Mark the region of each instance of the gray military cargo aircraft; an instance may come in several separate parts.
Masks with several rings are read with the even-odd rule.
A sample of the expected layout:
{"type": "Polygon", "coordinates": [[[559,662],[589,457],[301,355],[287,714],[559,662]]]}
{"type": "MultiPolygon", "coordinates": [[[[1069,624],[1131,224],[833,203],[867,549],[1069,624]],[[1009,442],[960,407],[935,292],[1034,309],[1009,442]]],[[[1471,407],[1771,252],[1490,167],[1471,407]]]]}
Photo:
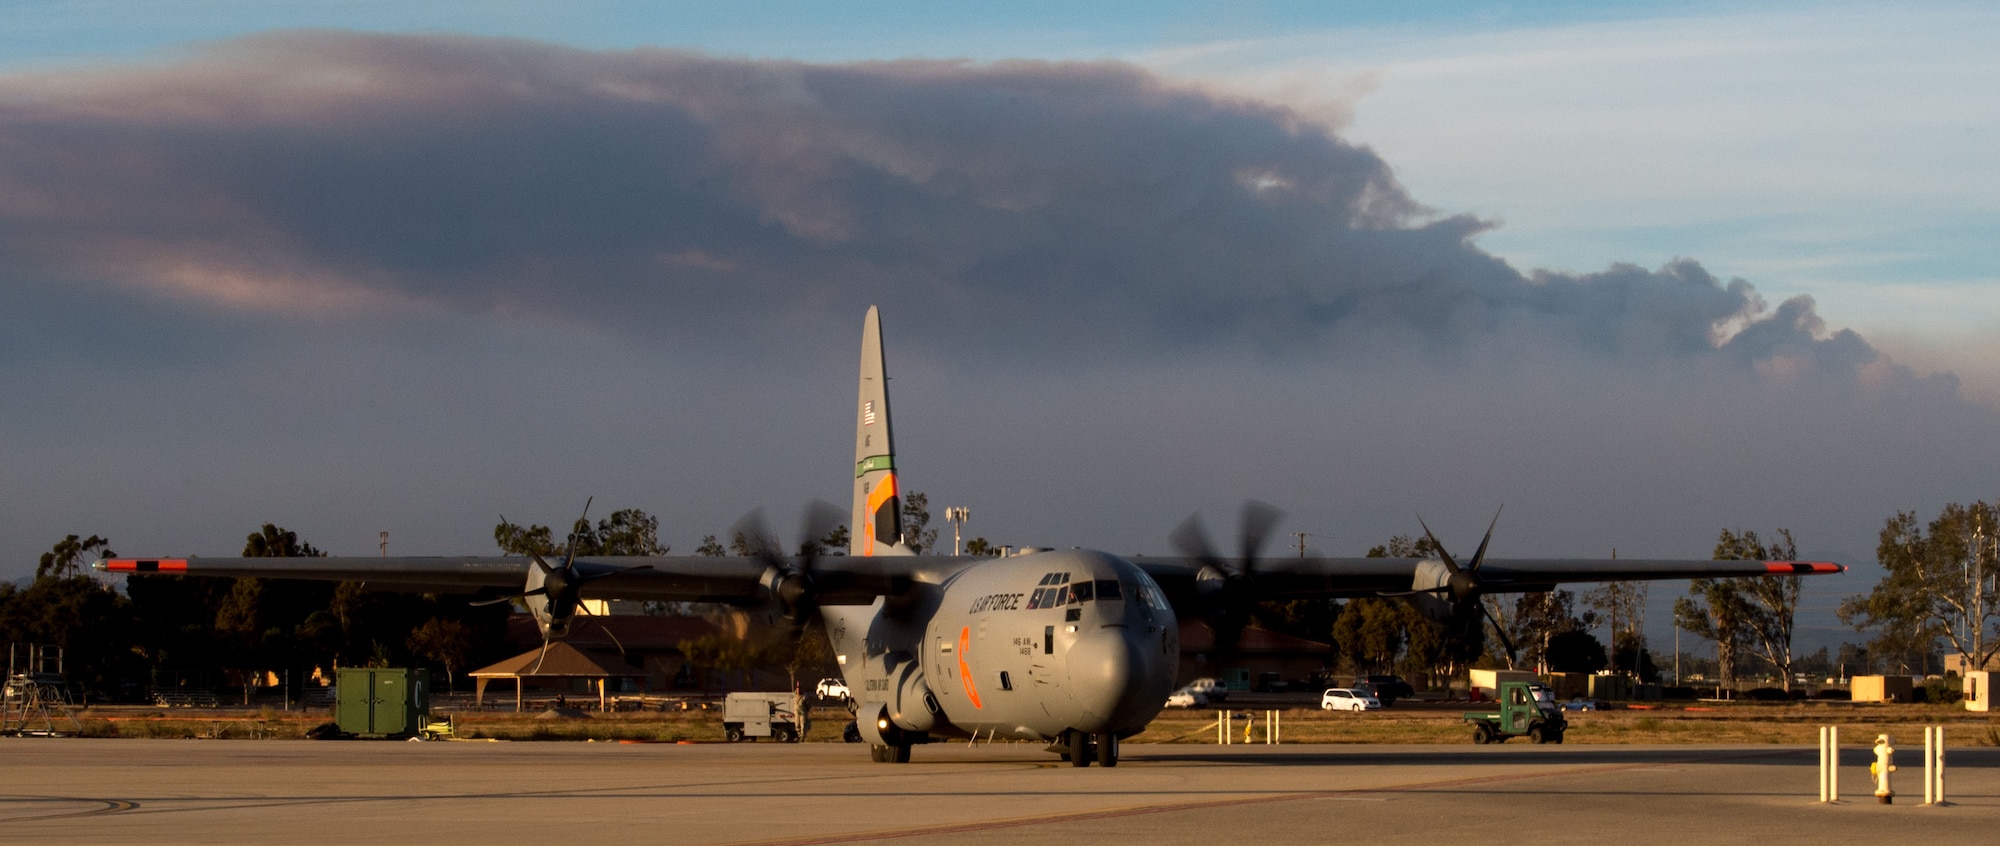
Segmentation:
{"type": "MultiPolygon", "coordinates": [[[[1267,506],[1246,507],[1236,561],[1215,554],[1192,517],[1173,536],[1184,557],[1131,559],[1093,550],[1036,551],[1000,558],[915,555],[904,539],[879,317],[872,307],[865,317],[857,408],[850,556],[598,557],[566,553],[557,565],[536,556],[439,558],[116,558],[97,562],[96,569],[115,573],[365,581],[371,588],[419,592],[518,591],[549,640],[562,637],[584,598],[699,602],[767,608],[796,630],[814,616],[821,617],[850,690],[858,728],[878,762],[908,762],[913,746],[944,739],[983,736],[1041,742],[1076,766],[1118,764],[1120,739],[1140,733],[1157,714],[1177,681],[1179,615],[1196,614],[1213,627],[1225,651],[1261,600],[1393,595],[1411,602],[1437,621],[1477,624],[1486,594],[1549,591],[1562,582],[1811,575],[1844,572],[1838,563],[1785,561],[1485,559],[1493,527],[1465,566],[1442,551],[1434,558],[1258,558],[1259,549],[1277,514],[1267,506]]],[[[820,538],[830,522],[824,505],[808,519],[804,538],[820,538]]]]}

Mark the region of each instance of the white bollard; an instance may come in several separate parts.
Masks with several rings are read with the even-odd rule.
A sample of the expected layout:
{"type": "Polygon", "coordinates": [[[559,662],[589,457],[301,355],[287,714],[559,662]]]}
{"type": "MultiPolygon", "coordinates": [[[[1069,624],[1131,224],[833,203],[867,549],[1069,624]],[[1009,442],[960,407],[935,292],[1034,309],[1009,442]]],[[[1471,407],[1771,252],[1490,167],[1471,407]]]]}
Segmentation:
{"type": "Polygon", "coordinates": [[[1925,727],[1924,777],[1925,785],[1925,805],[1946,805],[1944,786],[1944,746],[1943,725],[1925,727]]]}
{"type": "Polygon", "coordinates": [[[1838,776],[1838,728],[1834,726],[1820,726],[1819,789],[1821,803],[1835,803],[1839,801],[1838,776]]]}

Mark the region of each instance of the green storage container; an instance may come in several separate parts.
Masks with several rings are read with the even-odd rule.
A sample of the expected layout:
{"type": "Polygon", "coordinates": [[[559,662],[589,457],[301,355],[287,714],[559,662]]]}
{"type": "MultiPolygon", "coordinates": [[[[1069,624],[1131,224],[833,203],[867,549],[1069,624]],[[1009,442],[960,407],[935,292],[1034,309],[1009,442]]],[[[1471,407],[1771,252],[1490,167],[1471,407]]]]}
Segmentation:
{"type": "Polygon", "coordinates": [[[421,727],[423,717],[428,715],[429,678],[427,669],[407,668],[340,668],[337,674],[337,695],[334,718],[342,731],[352,735],[395,738],[414,736],[421,727]]]}

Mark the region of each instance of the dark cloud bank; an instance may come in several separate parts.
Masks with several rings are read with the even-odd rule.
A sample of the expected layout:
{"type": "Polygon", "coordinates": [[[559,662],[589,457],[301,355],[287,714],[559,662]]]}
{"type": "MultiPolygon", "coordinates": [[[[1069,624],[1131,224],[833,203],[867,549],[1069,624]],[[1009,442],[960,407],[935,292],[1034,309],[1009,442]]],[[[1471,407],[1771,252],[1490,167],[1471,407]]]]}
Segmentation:
{"type": "MultiPolygon", "coordinates": [[[[656,390],[733,398],[722,409],[831,431],[732,461],[743,484],[795,480],[741,470],[762,460],[833,485],[859,314],[875,302],[888,310],[906,453],[923,452],[933,488],[989,507],[988,533],[1156,552],[1173,517],[1251,494],[1284,502],[1307,530],[1341,529],[1328,551],[1356,551],[1422,509],[1473,531],[1504,500],[1519,553],[1598,554],[1614,544],[1653,554],[1701,554],[1720,525],[1793,526],[1807,545],[1865,560],[1881,520],[1895,510],[1992,495],[1994,411],[1961,399],[1954,378],[1900,368],[1851,331],[1828,329],[1805,297],[1770,307],[1747,282],[1718,280],[1695,261],[1580,275],[1520,272],[1474,246],[1482,221],[1433,213],[1402,191],[1385,160],[1276,105],[1223,98],[1119,64],[891,62],[822,66],[650,50],[599,54],[517,41],[303,32],[244,38],[164,65],[0,78],[0,361],[12,389],[50,388],[72,373],[105,390],[175,367],[188,387],[149,396],[169,406],[257,392],[258,362],[377,356],[366,390],[329,388],[303,429],[351,401],[433,408],[404,434],[486,432],[505,405],[434,403],[437,385],[397,387],[394,369],[482,365],[435,349],[458,331],[521,335],[542,351],[496,352],[486,366],[589,375],[595,365],[570,347],[659,359],[656,390]],[[760,397],[790,394],[817,416],[760,397]],[[760,383],[736,397],[729,379],[760,383]]],[[[599,436],[700,437],[676,393],[626,410],[643,421],[599,436]]],[[[341,432],[328,432],[316,483],[365,497],[374,482],[342,476],[341,432]]],[[[714,490],[721,469],[683,458],[678,465],[614,469],[714,490]]],[[[145,505],[84,498],[50,520],[145,505]]],[[[569,453],[534,472],[615,473],[569,453]]],[[[533,452],[560,433],[499,431],[515,451],[533,452]]],[[[720,520],[668,490],[654,509],[720,520]]],[[[89,437],[121,444],[144,436],[106,424],[89,437]]],[[[224,443],[190,419],[186,436],[218,453],[224,443]]],[[[54,427],[14,411],[14,437],[54,427]]]]}

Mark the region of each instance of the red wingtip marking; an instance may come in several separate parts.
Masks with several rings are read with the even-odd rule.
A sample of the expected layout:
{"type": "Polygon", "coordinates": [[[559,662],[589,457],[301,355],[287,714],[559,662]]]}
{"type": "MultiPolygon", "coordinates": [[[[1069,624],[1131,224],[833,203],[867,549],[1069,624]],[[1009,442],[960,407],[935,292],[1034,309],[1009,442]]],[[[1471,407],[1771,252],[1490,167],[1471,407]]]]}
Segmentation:
{"type": "Polygon", "coordinates": [[[1835,574],[1845,572],[1847,568],[1843,565],[1829,562],[1764,562],[1768,572],[1773,574],[1794,575],[1817,574],[1835,574]]]}
{"type": "Polygon", "coordinates": [[[188,562],[184,559],[175,560],[165,559],[121,559],[106,561],[104,569],[108,572],[186,572],[188,562]]]}

